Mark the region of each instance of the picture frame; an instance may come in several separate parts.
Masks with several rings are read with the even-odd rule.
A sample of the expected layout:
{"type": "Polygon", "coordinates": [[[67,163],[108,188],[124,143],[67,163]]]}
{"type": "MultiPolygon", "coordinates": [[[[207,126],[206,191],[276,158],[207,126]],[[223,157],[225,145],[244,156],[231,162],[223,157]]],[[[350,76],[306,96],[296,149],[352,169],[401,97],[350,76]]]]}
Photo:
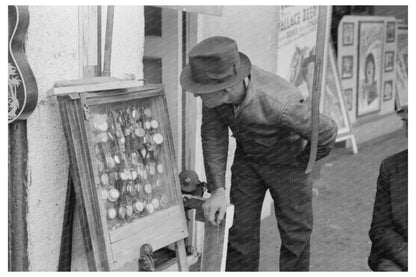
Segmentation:
{"type": "Polygon", "coordinates": [[[349,79],[353,77],[353,56],[351,55],[347,56],[343,56],[342,58],[341,77],[343,79],[349,79]]]}
{"type": "Polygon", "coordinates": [[[351,88],[347,88],[349,89],[344,89],[344,97],[346,109],[349,111],[351,111],[353,106],[352,102],[353,100],[353,89],[351,88]]]}
{"type": "Polygon", "coordinates": [[[391,100],[393,97],[393,80],[388,80],[384,82],[383,89],[383,101],[385,102],[391,100]]]}
{"type": "Polygon", "coordinates": [[[354,23],[350,22],[344,22],[342,26],[342,42],[343,46],[349,46],[354,44],[354,23]]]}
{"type": "Polygon", "coordinates": [[[357,117],[380,111],[381,105],[381,87],[382,75],[383,53],[383,49],[385,26],[384,20],[376,21],[369,20],[367,21],[360,21],[358,35],[359,39],[358,44],[358,58],[357,99],[356,103],[357,107],[356,112],[357,117]]]}
{"type": "Polygon", "coordinates": [[[385,72],[388,72],[393,71],[394,67],[394,51],[386,51],[385,54],[385,69],[384,67],[385,72]]]}
{"type": "Polygon", "coordinates": [[[394,22],[387,22],[386,27],[386,42],[393,42],[395,41],[396,27],[396,22],[392,21],[394,22]]]}

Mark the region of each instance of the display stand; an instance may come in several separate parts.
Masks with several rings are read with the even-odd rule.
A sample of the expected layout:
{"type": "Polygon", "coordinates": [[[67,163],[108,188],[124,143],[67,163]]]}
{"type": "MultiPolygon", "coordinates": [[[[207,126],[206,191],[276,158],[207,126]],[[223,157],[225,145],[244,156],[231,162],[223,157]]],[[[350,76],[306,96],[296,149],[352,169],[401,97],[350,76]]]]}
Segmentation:
{"type": "Polygon", "coordinates": [[[94,78],[87,80],[82,80],[56,83],[52,93],[58,98],[71,164],[71,171],[77,202],[79,200],[82,231],[89,270],[96,271],[121,270],[128,264],[135,263],[141,258],[146,258],[143,246],[150,246],[151,250],[157,250],[170,244],[175,243],[179,271],[187,271],[185,247],[183,239],[188,236],[180,189],[177,178],[177,174],[165,96],[161,86],[139,86],[137,81],[122,81],[111,78],[94,78]]]}

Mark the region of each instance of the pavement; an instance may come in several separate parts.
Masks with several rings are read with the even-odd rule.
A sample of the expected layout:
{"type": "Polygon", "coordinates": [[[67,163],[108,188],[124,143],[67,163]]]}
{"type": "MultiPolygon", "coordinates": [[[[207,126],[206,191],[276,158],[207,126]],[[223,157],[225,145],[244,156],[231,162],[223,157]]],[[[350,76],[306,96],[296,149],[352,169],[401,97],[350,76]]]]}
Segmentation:
{"type": "MultiPolygon", "coordinates": [[[[311,240],[311,252],[310,271],[370,271],[367,261],[371,246],[368,235],[372,214],[376,188],[376,184],[380,163],[384,158],[407,148],[407,139],[403,131],[401,130],[372,140],[358,146],[358,153],[354,155],[350,149],[336,147],[326,159],[321,162],[320,178],[314,181],[313,194],[314,227],[311,240]]],[[[280,246],[280,239],[278,234],[276,221],[273,213],[262,221],[261,230],[260,271],[278,271],[278,265],[280,246]]]]}

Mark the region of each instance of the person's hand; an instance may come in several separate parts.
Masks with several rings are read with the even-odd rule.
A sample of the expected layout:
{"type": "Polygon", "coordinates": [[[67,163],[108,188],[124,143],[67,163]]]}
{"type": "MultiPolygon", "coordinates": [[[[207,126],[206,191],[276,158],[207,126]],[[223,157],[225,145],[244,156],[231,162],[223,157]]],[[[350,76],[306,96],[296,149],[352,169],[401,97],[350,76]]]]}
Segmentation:
{"type": "Polygon", "coordinates": [[[225,189],[221,187],[211,192],[211,196],[205,202],[202,206],[205,218],[208,221],[213,225],[217,226],[221,223],[224,218],[225,213],[227,205],[226,201],[225,190],[225,189]]]}

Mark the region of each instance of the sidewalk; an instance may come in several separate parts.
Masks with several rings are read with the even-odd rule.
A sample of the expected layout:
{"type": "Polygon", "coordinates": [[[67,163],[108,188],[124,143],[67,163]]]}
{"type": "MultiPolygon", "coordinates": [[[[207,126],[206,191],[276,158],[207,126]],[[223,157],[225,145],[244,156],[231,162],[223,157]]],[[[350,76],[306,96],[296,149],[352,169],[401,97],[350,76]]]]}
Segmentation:
{"type": "MultiPolygon", "coordinates": [[[[367,264],[370,247],[368,232],[370,225],[376,188],[376,183],[380,162],[384,158],[407,148],[407,138],[402,130],[373,140],[358,146],[359,154],[353,155],[350,149],[335,148],[328,158],[322,164],[320,179],[314,182],[314,197],[313,201],[314,217],[314,227],[311,242],[311,271],[369,271],[367,264]]],[[[260,271],[277,271],[280,246],[280,239],[277,234],[277,226],[273,211],[271,215],[262,221],[261,232],[260,271]]]]}

